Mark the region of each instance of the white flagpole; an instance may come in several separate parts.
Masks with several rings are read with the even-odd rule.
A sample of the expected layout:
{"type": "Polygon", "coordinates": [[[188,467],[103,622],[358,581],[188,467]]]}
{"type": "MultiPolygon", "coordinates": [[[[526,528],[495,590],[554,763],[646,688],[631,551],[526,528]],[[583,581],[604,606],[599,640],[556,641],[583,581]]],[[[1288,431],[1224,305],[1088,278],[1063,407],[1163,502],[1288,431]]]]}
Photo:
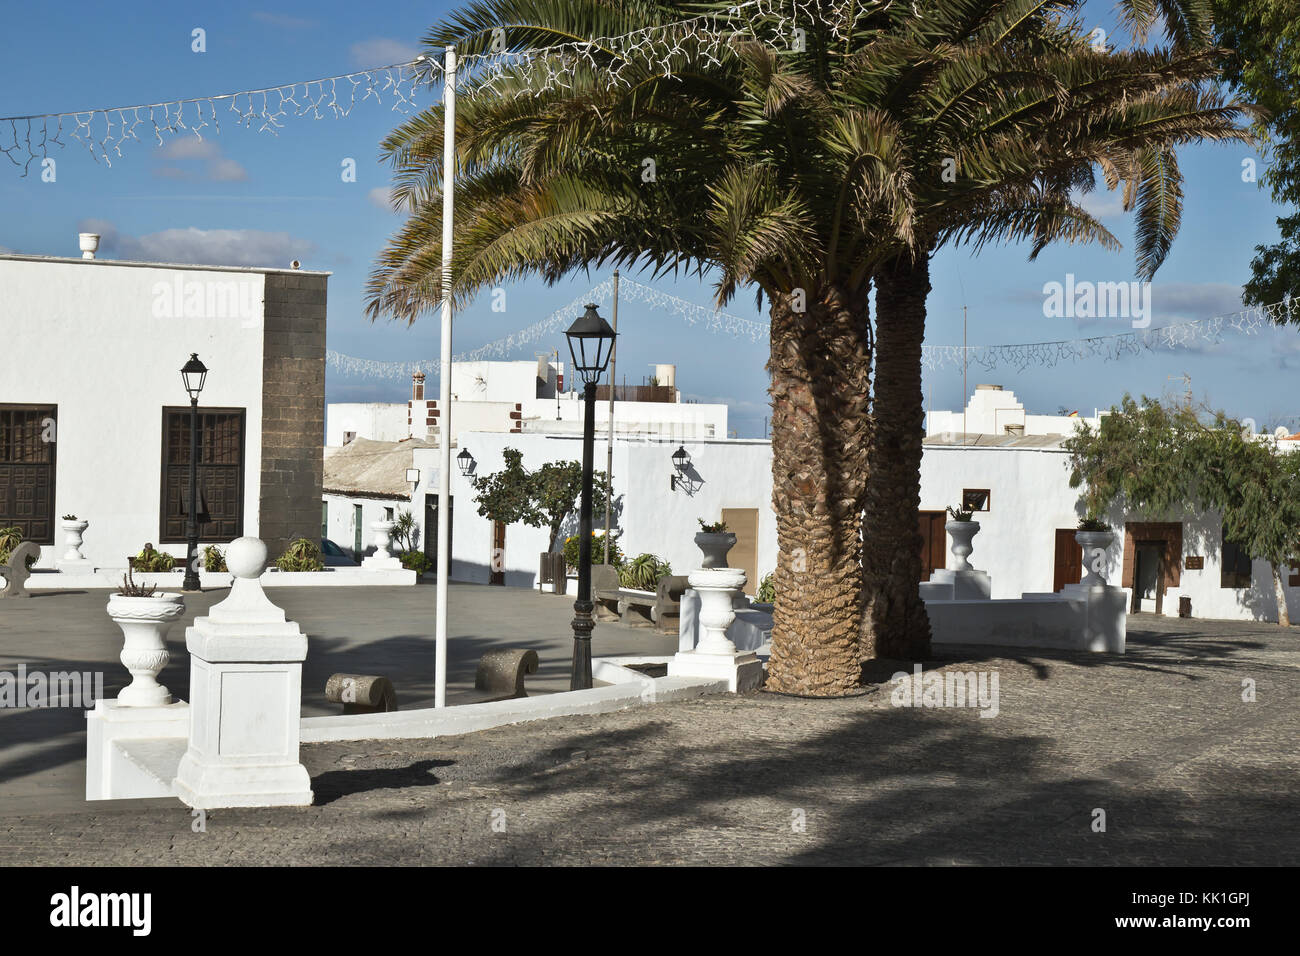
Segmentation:
{"type": "Polygon", "coordinates": [[[447,655],[448,581],[451,569],[449,549],[450,523],[451,409],[452,308],[450,295],[453,231],[455,159],[454,154],[456,55],[455,46],[448,46],[445,53],[443,102],[445,107],[442,235],[442,283],[439,421],[439,438],[441,457],[438,491],[435,681],[435,708],[446,707],[446,665],[447,655]]]}

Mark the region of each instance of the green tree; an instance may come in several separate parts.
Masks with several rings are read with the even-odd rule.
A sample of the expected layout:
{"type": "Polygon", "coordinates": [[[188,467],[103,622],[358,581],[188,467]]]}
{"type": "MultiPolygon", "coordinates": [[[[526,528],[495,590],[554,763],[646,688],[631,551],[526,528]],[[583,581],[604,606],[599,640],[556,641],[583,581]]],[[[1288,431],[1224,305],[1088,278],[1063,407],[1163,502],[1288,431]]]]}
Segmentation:
{"type": "Polygon", "coordinates": [[[1084,487],[1083,500],[1088,514],[1101,515],[1117,501],[1130,513],[1180,520],[1186,509],[1215,510],[1222,517],[1222,539],[1233,541],[1253,559],[1269,562],[1281,625],[1290,625],[1283,572],[1300,557],[1300,455],[1282,450],[1274,439],[1255,435],[1221,411],[1199,411],[1185,405],[1167,405],[1144,396],[1139,404],[1126,394],[1120,407],[1113,408],[1095,429],[1084,423],[1063,445],[1070,452],[1071,487],[1084,487]]]}
{"type": "MultiPolygon", "coordinates": [[[[500,471],[472,479],[480,515],[507,525],[517,523],[548,530],[548,550],[556,551],[561,529],[566,518],[575,511],[581,492],[582,465],[576,461],[549,462],[533,472],[523,467],[521,451],[507,448],[503,452],[505,467],[500,471]]],[[[605,501],[604,489],[605,473],[601,471],[593,473],[593,511],[603,510],[605,501]]]]}
{"type": "Polygon", "coordinates": [[[516,449],[503,450],[505,466],[502,470],[485,476],[476,476],[471,480],[476,493],[477,508],[479,515],[493,521],[508,525],[521,522],[536,527],[541,519],[532,498],[532,487],[529,474],[522,464],[522,453],[516,449]]]}
{"type": "MultiPolygon", "coordinates": [[[[1217,41],[1226,49],[1222,59],[1224,80],[1264,108],[1254,127],[1266,155],[1267,167],[1258,181],[1269,186],[1274,201],[1294,208],[1300,201],[1300,0],[1214,0],[1214,18],[1217,41]]],[[[1264,305],[1284,300],[1300,290],[1300,216],[1294,213],[1277,218],[1281,241],[1257,245],[1251,266],[1252,276],[1245,286],[1244,299],[1247,304],[1264,305]]],[[[1289,320],[1300,325],[1300,307],[1290,312],[1289,320]]]]}
{"type": "MultiPolygon", "coordinates": [[[[574,512],[579,503],[582,485],[582,465],[579,461],[547,462],[530,474],[531,497],[542,519],[533,527],[546,527],[549,534],[548,550],[557,551],[561,529],[566,518],[574,512]]],[[[603,512],[605,506],[605,471],[595,471],[593,475],[592,513],[603,512]]]]}
{"type": "MultiPolygon", "coordinates": [[[[510,51],[535,51],[569,41],[646,31],[639,49],[598,45],[589,55],[563,60],[564,85],[551,84],[532,60],[493,71],[468,71],[457,112],[457,241],[448,289],[441,288],[442,113],[437,106],[398,128],[383,145],[395,168],[394,198],[410,217],[382,253],[370,281],[368,312],[413,320],[448,296],[462,304],[481,288],[533,273],[553,283],[574,270],[613,264],[713,276],[720,305],[746,285],[769,303],[774,507],[779,548],[769,688],[813,695],[843,694],[859,683],[862,653],[922,655],[928,651],[915,524],[922,410],[919,365],[929,254],[946,240],[1030,237],[1036,243],[1109,237],[1070,197],[1090,186],[1094,163],[1139,211],[1139,236],[1159,255],[1179,205],[1171,143],[1230,129],[1236,109],[1194,86],[1214,70],[1206,54],[1168,51],[1099,54],[1070,16],[1081,4],[1067,0],[945,0],[928,4],[923,18],[907,3],[865,5],[845,0],[800,15],[801,45],[789,45],[789,25],[753,7],[640,0],[479,0],[432,30],[425,41],[436,50],[454,41],[462,54],[484,53],[501,39],[510,51]],[[728,19],[738,36],[720,51],[679,32],[655,30],[704,10],[728,19]],[[881,288],[877,453],[871,455],[870,371],[874,347],[868,305],[873,276],[881,288]],[[868,594],[889,592],[864,635],[863,510],[868,509],[868,594]],[[868,474],[880,497],[868,507],[868,474]],[[960,176],[943,176],[953,160],[960,176]],[[607,82],[615,69],[627,83],[607,82]]],[[[1203,0],[1127,1],[1136,21],[1148,22],[1158,8],[1184,47],[1204,39],[1203,0]]]]}

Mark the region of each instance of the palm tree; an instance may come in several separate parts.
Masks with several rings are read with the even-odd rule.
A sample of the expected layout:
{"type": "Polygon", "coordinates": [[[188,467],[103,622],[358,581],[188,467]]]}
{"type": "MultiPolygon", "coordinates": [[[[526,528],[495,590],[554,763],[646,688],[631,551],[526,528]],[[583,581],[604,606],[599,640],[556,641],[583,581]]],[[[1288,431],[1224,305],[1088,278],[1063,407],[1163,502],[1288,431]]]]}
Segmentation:
{"type": "MultiPolygon", "coordinates": [[[[412,320],[448,295],[461,302],[483,287],[532,273],[553,282],[572,271],[611,264],[714,277],[720,305],[749,284],[770,304],[774,498],[780,547],[769,688],[812,695],[840,695],[858,684],[862,646],[874,653],[876,631],[863,631],[864,559],[869,596],[884,592],[877,553],[905,554],[915,533],[915,501],[899,542],[881,541],[876,524],[864,558],[860,522],[865,508],[915,486],[920,430],[919,353],[927,256],[942,240],[1007,236],[1113,239],[1068,197],[1096,161],[1117,180],[1133,181],[1144,144],[1178,132],[1153,102],[1151,130],[1140,129],[1139,110],[1113,109],[1095,118],[1079,104],[1168,88],[1138,75],[1138,65],[1082,52],[1077,29],[1056,16],[1071,3],[1036,0],[944,0],[916,19],[902,3],[874,9],[828,4],[825,17],[803,16],[804,45],[782,50],[760,40],[790,25],[748,7],[730,21],[741,35],[723,48],[663,26],[720,5],[597,0],[479,0],[425,38],[473,57],[499,38],[514,52],[650,29],[653,55],[602,41],[566,61],[563,89],[546,80],[546,53],[490,73],[470,68],[457,114],[457,238],[450,289],[440,288],[442,109],[429,110],[395,131],[383,145],[395,168],[395,200],[411,217],[384,250],[370,282],[368,311],[412,320]],[[876,397],[878,451],[871,455],[870,372],[873,348],[868,302],[873,276],[890,320],[878,321],[887,389],[876,397]],[[927,163],[938,155],[918,139],[929,124],[962,167],[961,183],[935,182],[927,163]],[[1062,116],[1081,129],[1060,149],[1047,131],[1062,116]],[[883,478],[896,490],[867,499],[883,478]],[[981,135],[958,139],[963,124],[981,135]]],[[[915,592],[917,578],[895,558],[889,568],[897,590],[915,592]]],[[[1178,67],[1153,55],[1145,67],[1155,75],[1178,67]]],[[[904,620],[900,647],[919,648],[904,620]]]]}
{"type": "MultiPolygon", "coordinates": [[[[873,250],[878,337],[869,484],[863,524],[865,602],[863,656],[928,657],[930,632],[918,585],[921,578],[921,542],[917,519],[924,414],[920,365],[931,254],[945,243],[1030,239],[1032,260],[1050,241],[1099,242],[1116,249],[1119,242],[1075,201],[1096,186],[1094,168],[1101,169],[1110,188],[1123,184],[1125,209],[1137,209],[1137,273],[1148,280],[1167,254],[1181,218],[1181,188],[1175,147],[1191,142],[1247,139],[1237,122],[1246,108],[1201,86],[1216,75],[1215,52],[1207,48],[1210,16],[1203,0],[1165,3],[1163,13],[1176,43],[1174,50],[1100,52],[1070,23],[1015,37],[939,15],[917,22],[907,39],[883,38],[874,44],[874,63],[896,63],[861,81],[879,100],[878,122],[893,135],[900,163],[890,171],[911,184],[900,207],[892,196],[878,203],[878,218],[901,224],[873,250]]],[[[1135,3],[1134,25],[1140,33],[1153,11],[1135,3]]]]}

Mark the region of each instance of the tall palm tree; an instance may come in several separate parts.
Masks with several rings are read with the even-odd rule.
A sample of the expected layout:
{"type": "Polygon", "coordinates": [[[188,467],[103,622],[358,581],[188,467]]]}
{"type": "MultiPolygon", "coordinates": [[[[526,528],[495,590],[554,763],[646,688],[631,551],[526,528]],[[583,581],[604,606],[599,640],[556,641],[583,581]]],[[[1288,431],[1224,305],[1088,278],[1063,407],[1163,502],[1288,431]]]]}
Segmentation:
{"type": "MultiPolygon", "coordinates": [[[[1119,243],[1075,201],[1096,186],[1094,169],[1101,169],[1109,188],[1124,187],[1124,209],[1136,209],[1138,276],[1148,280],[1166,256],[1179,226],[1182,196],[1175,148],[1185,143],[1247,139],[1237,121],[1247,108],[1209,89],[1219,51],[1208,50],[1209,16],[1205,0],[1176,0],[1162,9],[1172,49],[1115,53],[1095,50],[1092,36],[1063,20],[1041,31],[1010,34],[938,15],[916,22],[907,38],[883,37],[869,48],[877,70],[861,83],[877,98],[879,123],[893,133],[901,163],[891,171],[912,184],[901,209],[890,199],[879,202],[878,217],[907,224],[874,248],[877,340],[871,475],[863,523],[865,604],[862,653],[870,657],[928,657],[930,632],[918,585],[921,578],[921,541],[917,518],[924,415],[921,382],[921,356],[932,253],[946,243],[1030,240],[1032,260],[1051,241],[1119,243]]],[[[1145,2],[1130,9],[1135,32],[1141,33],[1156,11],[1145,2]]]]}
{"type": "MultiPolygon", "coordinates": [[[[1134,182],[1135,157],[1151,141],[1175,134],[1174,107],[1150,103],[1151,129],[1141,128],[1139,110],[1088,114],[1080,105],[1167,87],[1140,76],[1139,64],[1081,51],[1078,30],[1059,16],[1074,4],[1039,0],[946,0],[928,5],[923,21],[902,4],[826,3],[824,15],[800,13],[801,45],[771,45],[791,24],[747,5],[729,21],[739,35],[723,49],[678,31],[654,29],[719,5],[612,0],[478,0],[426,38],[473,56],[500,39],[516,53],[642,30],[665,39],[646,52],[598,42],[583,56],[543,55],[490,73],[470,67],[457,114],[457,238],[450,289],[440,288],[442,109],[426,111],[394,132],[383,145],[395,168],[395,200],[411,216],[382,254],[370,283],[369,312],[413,319],[448,295],[461,302],[485,286],[533,273],[553,282],[573,270],[613,264],[714,277],[719,304],[749,284],[770,304],[774,498],[780,547],[769,688],[812,695],[842,694],[858,683],[860,655],[881,633],[862,629],[865,559],[869,596],[882,592],[877,554],[906,551],[872,534],[864,557],[859,520],[880,477],[905,490],[919,461],[920,425],[904,419],[920,406],[918,312],[924,321],[924,293],[916,275],[937,243],[958,237],[1112,238],[1068,196],[1095,161],[1118,179],[1134,182]],[[879,451],[869,459],[872,332],[867,306],[873,275],[890,321],[878,321],[889,390],[876,398],[879,451]],[[925,125],[942,133],[965,178],[937,186],[917,138],[925,125]],[[1049,119],[1076,116],[1081,128],[1066,147],[1054,142],[1049,119]],[[560,58],[564,87],[551,83],[545,64],[560,58]],[[905,372],[915,351],[915,398],[905,372]],[[958,141],[963,124],[981,135],[958,141]]],[[[1153,56],[1144,69],[1157,74],[1180,66],[1153,56]]]]}

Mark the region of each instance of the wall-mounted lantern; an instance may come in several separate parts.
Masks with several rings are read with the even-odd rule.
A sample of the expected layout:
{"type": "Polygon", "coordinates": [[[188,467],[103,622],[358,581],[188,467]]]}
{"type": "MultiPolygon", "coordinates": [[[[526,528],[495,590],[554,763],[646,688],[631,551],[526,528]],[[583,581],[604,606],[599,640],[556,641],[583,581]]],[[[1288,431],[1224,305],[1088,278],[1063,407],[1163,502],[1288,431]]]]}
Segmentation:
{"type": "Polygon", "coordinates": [[[691,462],[690,454],[680,445],[677,450],[671,456],[676,474],[670,476],[670,490],[676,490],[679,484],[688,484],[687,471],[691,462]]]}
{"type": "Polygon", "coordinates": [[[469,477],[473,471],[475,460],[472,455],[467,449],[462,449],[456,459],[460,471],[463,476],[469,477]]]}

